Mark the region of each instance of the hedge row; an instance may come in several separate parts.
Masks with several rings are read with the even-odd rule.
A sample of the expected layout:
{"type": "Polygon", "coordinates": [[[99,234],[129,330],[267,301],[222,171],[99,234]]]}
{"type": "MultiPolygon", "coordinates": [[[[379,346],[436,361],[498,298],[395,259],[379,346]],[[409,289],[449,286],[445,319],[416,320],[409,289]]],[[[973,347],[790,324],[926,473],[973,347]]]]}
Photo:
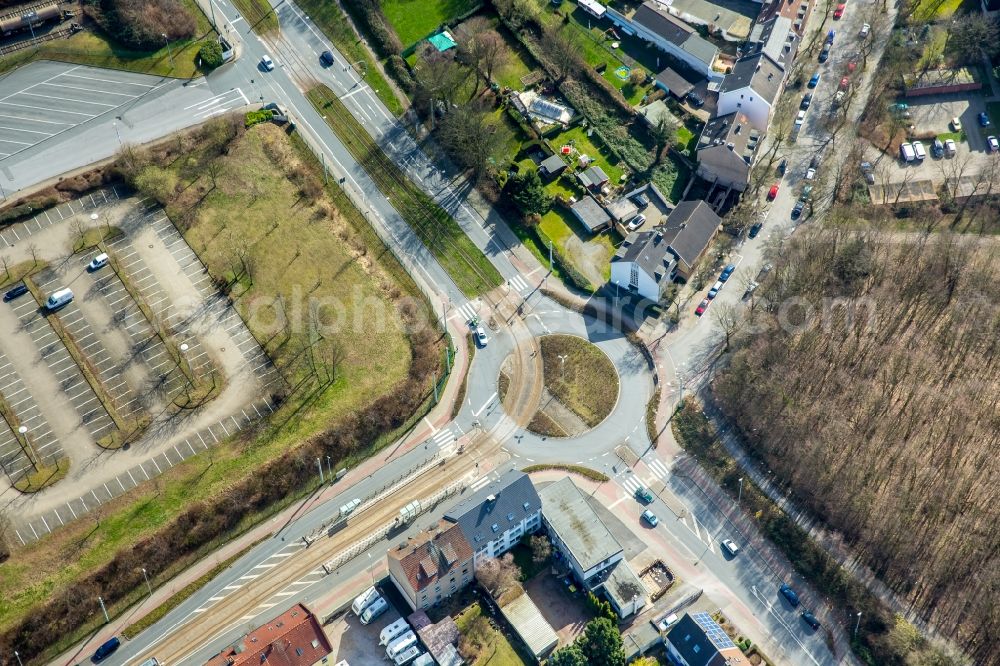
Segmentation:
{"type": "Polygon", "coordinates": [[[156,51],[164,47],[164,35],[170,40],[187,39],[194,36],[197,26],[195,18],[179,0],[85,0],[84,11],[93,20],[109,35],[117,42],[127,47],[142,51],[156,51]]]}
{"type": "Polygon", "coordinates": [[[253,111],[245,113],[245,127],[249,128],[255,125],[270,121],[273,117],[273,112],[268,109],[264,109],[257,111],[253,111]]]}
{"type": "Polygon", "coordinates": [[[353,0],[343,5],[356,24],[369,38],[375,51],[383,58],[401,54],[403,50],[402,42],[389,23],[382,10],[379,0],[353,0]]]}

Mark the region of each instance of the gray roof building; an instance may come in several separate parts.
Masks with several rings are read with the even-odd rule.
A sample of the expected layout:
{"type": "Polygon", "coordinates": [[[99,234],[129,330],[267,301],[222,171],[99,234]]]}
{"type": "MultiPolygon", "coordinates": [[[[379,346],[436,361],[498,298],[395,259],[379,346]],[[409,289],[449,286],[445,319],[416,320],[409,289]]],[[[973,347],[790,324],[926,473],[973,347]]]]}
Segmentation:
{"type": "Polygon", "coordinates": [[[732,70],[725,78],[720,89],[720,94],[749,88],[756,92],[758,96],[769,104],[773,104],[781,90],[784,74],[784,69],[764,52],[741,58],[735,65],[732,70]]]}
{"type": "Polygon", "coordinates": [[[550,528],[555,531],[558,539],[585,572],[623,552],[622,547],[608,529],[569,476],[542,488],[540,494],[543,506],[543,515],[550,528]]]}
{"type": "Polygon", "coordinates": [[[798,45],[798,38],[792,27],[792,20],[779,14],[767,20],[756,24],[752,28],[748,41],[751,46],[743,55],[747,55],[760,52],[764,53],[786,70],[794,58],[798,45]]]}
{"type": "Polygon", "coordinates": [[[668,651],[677,661],[685,666],[725,666],[731,664],[749,663],[747,659],[718,623],[706,612],[687,613],[676,623],[667,636],[666,643],[668,651]]]}
{"type": "Polygon", "coordinates": [[[660,42],[663,48],[670,45],[679,58],[705,75],[710,72],[719,52],[717,47],[700,36],[695,29],[682,20],[674,16],[663,6],[657,2],[647,1],[642,4],[630,18],[630,22],[644,38],[651,38],[660,42]]]}
{"type": "Polygon", "coordinates": [[[691,35],[695,33],[694,29],[679,19],[662,10],[654,2],[646,2],[638,8],[632,18],[633,23],[640,25],[655,33],[664,39],[678,46],[682,46],[691,35]]]}
{"type": "Polygon", "coordinates": [[[704,200],[679,202],[667,219],[665,237],[670,237],[670,249],[680,262],[692,267],[700,258],[717,233],[722,223],[721,219],[704,200]]]}
{"type": "Polygon", "coordinates": [[[681,99],[690,92],[694,90],[694,84],[689,81],[674,69],[667,67],[656,75],[656,85],[666,90],[676,98],[681,99]]]}
{"type": "Polygon", "coordinates": [[[585,188],[598,190],[604,185],[609,182],[609,178],[600,166],[593,165],[577,174],[578,179],[585,188]]]}
{"type": "Polygon", "coordinates": [[[571,205],[571,210],[577,219],[587,228],[590,233],[596,233],[611,225],[611,218],[604,208],[591,196],[585,195],[578,201],[571,205]]]}
{"type": "Polygon", "coordinates": [[[538,167],[541,176],[549,176],[549,177],[557,175],[563,171],[566,168],[566,164],[559,155],[553,154],[541,162],[538,167]]]}
{"type": "Polygon", "coordinates": [[[701,178],[725,187],[731,187],[738,191],[744,191],[749,181],[751,167],[754,162],[757,148],[761,145],[764,134],[752,126],[741,112],[735,112],[722,116],[713,116],[704,127],[697,146],[698,156],[698,174],[701,178]]]}
{"type": "Polygon", "coordinates": [[[522,640],[528,647],[536,659],[542,659],[557,646],[559,638],[550,624],[546,621],[538,608],[526,593],[522,593],[515,599],[509,602],[500,609],[503,614],[522,640]]]}
{"type": "Polygon", "coordinates": [[[613,607],[620,616],[626,617],[635,613],[645,605],[647,594],[646,589],[642,582],[627,563],[623,560],[614,564],[600,574],[601,583],[594,585],[595,589],[602,589],[607,596],[613,607]]]}
{"type": "Polygon", "coordinates": [[[517,470],[510,470],[504,475],[463,500],[444,515],[446,521],[457,523],[466,539],[475,551],[479,550],[488,542],[496,539],[513,526],[521,525],[526,519],[539,512],[542,506],[540,498],[529,478],[526,474],[517,470]]]}
{"type": "Polygon", "coordinates": [[[644,272],[658,282],[670,275],[676,265],[676,260],[669,251],[669,241],[664,237],[663,228],[633,233],[629,235],[618,249],[611,262],[633,262],[644,272]]]}

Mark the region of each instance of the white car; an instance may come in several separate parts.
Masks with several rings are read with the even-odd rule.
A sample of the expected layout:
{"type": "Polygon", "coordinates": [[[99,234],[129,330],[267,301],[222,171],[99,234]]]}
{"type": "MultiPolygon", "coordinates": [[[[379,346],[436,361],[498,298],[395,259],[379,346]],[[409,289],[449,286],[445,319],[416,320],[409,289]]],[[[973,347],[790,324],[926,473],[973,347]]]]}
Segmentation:
{"type": "Polygon", "coordinates": [[[628,231],[634,231],[638,229],[645,223],[646,219],[645,215],[639,214],[630,220],[626,226],[628,231]]]}
{"type": "Polygon", "coordinates": [[[736,556],[740,549],[735,542],[731,539],[726,538],[721,541],[721,545],[724,550],[729,553],[730,556],[736,556]]]}
{"type": "Polygon", "coordinates": [[[915,153],[912,146],[909,142],[905,142],[900,145],[900,151],[902,159],[906,162],[911,162],[915,160],[915,153]]]}
{"type": "Polygon", "coordinates": [[[859,34],[860,38],[864,39],[869,35],[871,27],[869,23],[864,23],[859,34]]]}
{"type": "Polygon", "coordinates": [[[91,272],[95,271],[107,265],[109,258],[106,253],[100,253],[94,257],[88,265],[87,270],[91,272]]]}
{"type": "Polygon", "coordinates": [[[805,179],[808,180],[813,180],[815,177],[816,173],[816,169],[814,168],[810,168],[806,170],[805,179]]]}
{"type": "Polygon", "coordinates": [[[266,54],[261,57],[261,64],[266,71],[273,71],[275,67],[273,60],[271,59],[269,55],[266,54]]]}
{"type": "Polygon", "coordinates": [[[989,152],[996,152],[1000,151],[1000,144],[996,136],[992,136],[987,137],[988,148],[989,152]]]}
{"type": "Polygon", "coordinates": [[[800,110],[797,115],[795,122],[795,126],[800,126],[804,123],[804,119],[806,115],[806,110],[800,110]]]}
{"type": "Polygon", "coordinates": [[[476,341],[480,347],[486,347],[488,342],[487,336],[482,326],[477,326],[474,331],[475,335],[476,341]]]}
{"type": "Polygon", "coordinates": [[[915,156],[918,161],[921,161],[925,159],[927,154],[922,142],[918,141],[912,142],[912,146],[915,156]]]}
{"type": "Polygon", "coordinates": [[[950,124],[954,132],[960,132],[962,129],[962,125],[960,119],[957,117],[953,117],[950,124]]]}
{"type": "Polygon", "coordinates": [[[952,138],[947,138],[944,143],[945,154],[950,157],[955,155],[957,151],[956,143],[952,138]]]}

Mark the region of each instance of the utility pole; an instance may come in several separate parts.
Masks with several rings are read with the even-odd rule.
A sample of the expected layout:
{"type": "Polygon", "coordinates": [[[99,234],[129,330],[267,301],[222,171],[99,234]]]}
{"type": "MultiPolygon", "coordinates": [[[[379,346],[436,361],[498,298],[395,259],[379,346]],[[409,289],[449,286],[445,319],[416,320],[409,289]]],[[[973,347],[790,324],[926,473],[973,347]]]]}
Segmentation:
{"type": "Polygon", "coordinates": [[[172,56],[172,52],[169,45],[169,38],[165,33],[161,33],[161,35],[165,41],[165,45],[168,51],[168,55],[172,70],[174,67],[174,62],[172,56]]]}
{"type": "Polygon", "coordinates": [[[325,479],[323,470],[320,457],[317,457],[316,460],[320,475],[321,479],[321,484],[325,483],[325,479]]]}
{"type": "Polygon", "coordinates": [[[549,273],[552,273],[554,268],[553,259],[553,246],[552,241],[549,241],[549,260],[550,268],[549,273]]]}
{"type": "Polygon", "coordinates": [[[743,478],[741,477],[738,479],[739,483],[738,503],[738,507],[741,503],[741,500],[743,484],[743,478]]]}
{"type": "Polygon", "coordinates": [[[141,568],[145,581],[147,586],[148,594],[151,598],[152,592],[150,582],[147,575],[147,571],[145,568],[141,568]]]}
{"type": "Polygon", "coordinates": [[[19,654],[17,650],[14,650],[14,653],[17,660],[19,666],[23,666],[23,664],[20,658],[19,654]]]}
{"type": "Polygon", "coordinates": [[[331,483],[333,482],[334,476],[332,471],[332,467],[331,456],[327,455],[326,457],[327,461],[327,473],[331,478],[331,483]]]}
{"type": "Polygon", "coordinates": [[[107,611],[104,603],[102,598],[99,595],[98,600],[101,608],[103,612],[106,619],[106,623],[110,623],[110,618],[107,611]]]}
{"type": "Polygon", "coordinates": [[[857,614],[857,619],[856,626],[854,631],[854,635],[856,638],[859,629],[861,617],[862,617],[862,612],[859,611],[857,614]]]}
{"type": "Polygon", "coordinates": [[[568,353],[567,355],[557,355],[561,362],[561,379],[564,379],[565,369],[565,361],[568,357],[568,353]]]}
{"type": "Polygon", "coordinates": [[[436,373],[434,373],[433,378],[433,384],[435,404],[437,404],[439,401],[438,385],[436,377],[436,373]]]}

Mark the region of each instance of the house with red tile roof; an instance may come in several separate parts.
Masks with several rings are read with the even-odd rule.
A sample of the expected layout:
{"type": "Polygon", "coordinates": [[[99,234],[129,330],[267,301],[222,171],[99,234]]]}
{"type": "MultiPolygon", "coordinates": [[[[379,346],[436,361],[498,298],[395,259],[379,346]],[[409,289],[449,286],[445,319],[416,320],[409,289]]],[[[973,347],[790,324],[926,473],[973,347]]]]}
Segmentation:
{"type": "Polygon", "coordinates": [[[297,604],[286,612],[252,631],[208,661],[205,666],[258,666],[263,663],[272,666],[313,666],[333,663],[331,655],[332,648],[315,616],[303,605],[297,604]]]}
{"type": "Polygon", "coordinates": [[[473,550],[463,533],[459,524],[442,521],[387,553],[389,573],[392,581],[406,599],[412,609],[425,609],[449,596],[472,581],[474,575],[473,550]]]}

